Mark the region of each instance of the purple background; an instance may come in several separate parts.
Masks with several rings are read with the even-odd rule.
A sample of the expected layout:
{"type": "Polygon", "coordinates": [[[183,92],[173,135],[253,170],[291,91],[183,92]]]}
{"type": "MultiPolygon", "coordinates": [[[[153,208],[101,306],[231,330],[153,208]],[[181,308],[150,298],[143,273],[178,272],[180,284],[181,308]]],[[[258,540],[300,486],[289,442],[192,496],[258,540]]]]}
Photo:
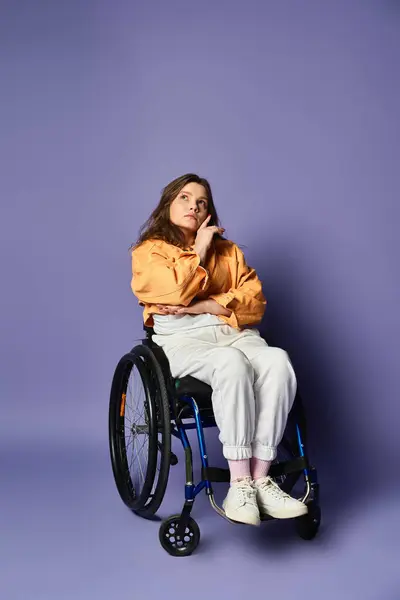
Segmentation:
{"type": "MultiPolygon", "coordinates": [[[[39,1],[1,2],[0,23],[1,112],[1,405],[1,597],[5,600],[53,600],[158,597],[160,585],[164,596],[201,598],[203,581],[212,597],[242,598],[244,594],[304,599],[397,600],[400,596],[398,499],[400,352],[398,241],[399,207],[400,6],[395,0],[288,1],[116,2],[39,1]],[[193,510],[204,538],[196,555],[184,560],[170,558],[158,544],[158,523],[141,521],[123,507],[113,482],[108,458],[107,413],[111,379],[117,360],[142,337],[141,313],[130,290],[130,261],[128,247],[159,198],[161,187],[187,170],[209,177],[227,236],[245,246],[246,256],[263,280],[269,304],[262,329],[270,341],[287,349],[292,357],[309,415],[311,455],[320,472],[324,524],[319,537],[310,544],[297,539],[291,523],[271,523],[258,530],[231,526],[215,515],[202,495],[193,510]]],[[[183,500],[183,462],[173,470],[161,517],[180,511],[183,500]]],[[[221,458],[213,431],[208,436],[215,465],[221,458]]]]}

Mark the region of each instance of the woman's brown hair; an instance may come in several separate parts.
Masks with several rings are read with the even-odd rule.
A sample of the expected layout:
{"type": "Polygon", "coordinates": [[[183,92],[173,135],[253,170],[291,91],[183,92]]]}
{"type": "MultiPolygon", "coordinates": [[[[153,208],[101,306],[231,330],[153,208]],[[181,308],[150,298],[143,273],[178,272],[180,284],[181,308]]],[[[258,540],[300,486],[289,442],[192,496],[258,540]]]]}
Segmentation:
{"type": "MultiPolygon", "coordinates": [[[[138,241],[130,246],[131,249],[138,246],[145,241],[151,239],[159,239],[184,249],[186,244],[184,235],[180,228],[170,221],[170,206],[172,202],[186,185],[193,182],[201,185],[205,188],[208,202],[208,213],[212,215],[208,225],[220,225],[219,219],[215,208],[210,183],[204,178],[202,178],[195,174],[190,173],[179,177],[169,183],[162,191],[161,198],[158,205],[147,220],[140,229],[138,241]]],[[[223,239],[223,237],[217,234],[213,237],[223,239]]]]}

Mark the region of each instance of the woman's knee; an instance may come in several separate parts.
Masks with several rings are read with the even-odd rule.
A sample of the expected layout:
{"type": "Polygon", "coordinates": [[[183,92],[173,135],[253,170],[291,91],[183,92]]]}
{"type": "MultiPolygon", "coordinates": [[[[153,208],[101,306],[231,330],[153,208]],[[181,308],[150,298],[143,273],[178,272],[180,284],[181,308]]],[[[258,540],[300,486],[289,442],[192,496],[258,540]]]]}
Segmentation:
{"type": "Polygon", "coordinates": [[[250,362],[243,352],[238,349],[232,348],[223,348],[219,357],[218,358],[218,368],[223,369],[225,373],[229,372],[230,377],[237,378],[249,377],[254,381],[254,370],[250,362]]]}
{"type": "Polygon", "coordinates": [[[291,362],[288,353],[284,350],[280,348],[274,347],[270,347],[268,350],[270,353],[269,359],[270,369],[278,379],[285,381],[290,380],[292,384],[296,384],[296,376],[291,362]]]}

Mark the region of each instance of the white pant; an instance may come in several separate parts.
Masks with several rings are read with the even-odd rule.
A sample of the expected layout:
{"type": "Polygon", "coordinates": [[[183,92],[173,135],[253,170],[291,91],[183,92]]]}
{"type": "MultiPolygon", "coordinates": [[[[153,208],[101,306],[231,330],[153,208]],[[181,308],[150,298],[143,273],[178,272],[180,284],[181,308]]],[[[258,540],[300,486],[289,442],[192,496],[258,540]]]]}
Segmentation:
{"type": "Polygon", "coordinates": [[[195,328],[182,334],[178,332],[168,335],[154,335],[153,339],[156,344],[162,347],[169,361],[172,377],[179,378],[190,375],[210,385],[213,390],[212,401],[215,420],[220,433],[219,438],[223,445],[223,456],[229,460],[247,459],[253,456],[265,460],[272,460],[276,457],[277,447],[281,440],[286,426],[287,418],[294,401],[297,386],[296,377],[287,353],[281,349],[269,346],[255,329],[236,330],[228,325],[211,326],[195,328]]]}

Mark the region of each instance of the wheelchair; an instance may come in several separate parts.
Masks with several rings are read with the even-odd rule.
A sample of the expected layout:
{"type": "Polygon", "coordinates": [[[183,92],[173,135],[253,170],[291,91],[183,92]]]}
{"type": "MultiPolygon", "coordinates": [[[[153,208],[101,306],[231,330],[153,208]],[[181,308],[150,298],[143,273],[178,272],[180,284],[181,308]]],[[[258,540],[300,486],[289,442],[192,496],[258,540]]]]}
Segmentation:
{"type": "MultiPolygon", "coordinates": [[[[182,511],[164,520],[159,528],[159,540],[163,548],[172,556],[189,556],[197,548],[200,541],[200,531],[198,525],[191,515],[196,496],[204,489],[214,510],[222,517],[233,523],[215,501],[212,483],[230,481],[229,470],[210,466],[206,448],[204,429],[216,426],[211,401],[212,390],[210,386],[190,376],[174,379],[171,375],[168,360],[163,350],[152,341],[153,329],[145,326],[145,339],[121,358],[115,370],[111,387],[108,422],[110,455],[113,474],[118,493],[125,505],[139,517],[150,519],[154,517],[162,503],[167,486],[170,469],[178,464],[178,457],[172,452],[171,441],[173,436],[181,440],[183,446],[186,477],[184,501],[182,511]],[[194,483],[192,451],[187,432],[196,429],[201,461],[201,478],[198,483],[194,483]],[[135,383],[139,383],[139,392],[134,392],[135,383]]],[[[277,458],[271,466],[269,474],[285,492],[290,493],[302,476],[303,486],[301,501],[308,505],[308,513],[294,519],[298,535],[305,540],[312,540],[318,532],[321,519],[321,511],[319,501],[319,487],[316,468],[310,465],[306,451],[306,421],[301,396],[297,393],[278,452],[277,458]]],[[[261,520],[273,519],[268,516],[261,520]]]]}

